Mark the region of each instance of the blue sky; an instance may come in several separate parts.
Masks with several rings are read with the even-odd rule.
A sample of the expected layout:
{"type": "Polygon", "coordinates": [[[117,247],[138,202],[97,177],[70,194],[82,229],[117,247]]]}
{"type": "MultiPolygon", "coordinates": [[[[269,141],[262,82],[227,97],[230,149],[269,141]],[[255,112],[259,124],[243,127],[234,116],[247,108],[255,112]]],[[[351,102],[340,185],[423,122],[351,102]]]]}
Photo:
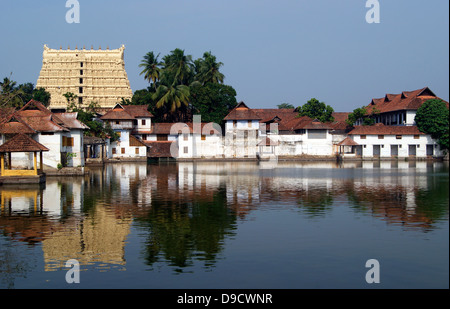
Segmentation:
{"type": "Polygon", "coordinates": [[[234,87],[237,92],[237,99],[254,108],[276,108],[277,104],[285,102],[298,106],[314,97],[329,104],[337,111],[349,111],[369,103],[372,98],[428,86],[439,96],[448,101],[449,97],[449,0],[379,0],[381,20],[379,24],[367,24],[365,0],[144,0],[116,1],[80,0],[80,24],[68,24],[65,19],[66,11],[65,0],[1,0],[0,25],[3,32],[0,51],[0,78],[11,75],[19,83],[36,82],[41,68],[43,45],[47,44],[50,48],[86,46],[117,48],[125,44],[125,66],[133,91],[147,87],[138,66],[146,52],[151,51],[165,55],[175,48],[182,48],[195,59],[201,57],[205,51],[210,51],[224,64],[222,71],[226,77],[225,83],[234,87]]]}

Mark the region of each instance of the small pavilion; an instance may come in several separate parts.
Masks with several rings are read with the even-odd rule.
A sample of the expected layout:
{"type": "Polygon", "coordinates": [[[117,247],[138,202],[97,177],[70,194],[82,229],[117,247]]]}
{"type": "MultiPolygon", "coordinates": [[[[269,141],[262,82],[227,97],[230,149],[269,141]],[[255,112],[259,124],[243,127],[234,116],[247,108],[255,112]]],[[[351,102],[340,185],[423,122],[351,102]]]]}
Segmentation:
{"type": "Polygon", "coordinates": [[[338,147],[339,145],[339,155],[355,155],[356,153],[356,147],[361,146],[352,139],[348,137],[347,136],[344,140],[337,144],[338,147]]]}
{"type": "Polygon", "coordinates": [[[7,183],[39,183],[45,181],[45,175],[43,172],[43,162],[42,151],[49,151],[48,148],[34,140],[28,135],[20,133],[14,136],[9,140],[0,146],[0,168],[1,172],[0,179],[0,184],[7,183]],[[34,153],[33,162],[33,169],[12,169],[11,158],[11,153],[16,152],[34,153]],[[5,156],[8,156],[8,166],[5,166],[5,156]],[[39,169],[37,158],[39,152],[39,169]]]}

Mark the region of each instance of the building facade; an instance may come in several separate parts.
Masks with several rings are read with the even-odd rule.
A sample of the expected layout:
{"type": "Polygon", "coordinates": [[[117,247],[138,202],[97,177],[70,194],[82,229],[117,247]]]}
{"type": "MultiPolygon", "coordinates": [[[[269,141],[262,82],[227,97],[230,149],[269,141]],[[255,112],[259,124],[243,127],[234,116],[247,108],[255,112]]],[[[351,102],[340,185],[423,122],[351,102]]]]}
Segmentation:
{"type": "Polygon", "coordinates": [[[52,110],[64,110],[67,106],[67,101],[64,94],[69,92],[75,94],[77,98],[75,103],[82,107],[86,107],[92,102],[96,102],[101,108],[112,108],[122,99],[131,99],[132,92],[125,68],[124,57],[124,52],[125,48],[123,45],[117,49],[96,50],[77,47],[71,50],[70,47],[66,50],[61,49],[52,49],[44,45],[42,68],[37,82],[36,87],[41,87],[46,89],[51,95],[50,104],[49,108],[52,110]]]}

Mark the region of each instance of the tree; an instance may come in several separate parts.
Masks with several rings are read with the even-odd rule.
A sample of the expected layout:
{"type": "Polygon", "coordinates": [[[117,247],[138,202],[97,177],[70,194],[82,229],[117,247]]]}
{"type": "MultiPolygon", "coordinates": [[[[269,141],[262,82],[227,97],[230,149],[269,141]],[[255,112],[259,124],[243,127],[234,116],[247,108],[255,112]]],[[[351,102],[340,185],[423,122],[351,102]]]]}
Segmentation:
{"type": "Polygon", "coordinates": [[[200,114],[202,118],[202,122],[211,122],[220,124],[225,116],[237,105],[236,92],[234,88],[228,85],[212,83],[208,83],[203,86],[197,86],[191,87],[191,101],[193,112],[193,114],[200,114]]]}
{"type": "Polygon", "coordinates": [[[223,83],[224,79],[224,75],[219,71],[220,67],[224,64],[221,62],[217,62],[216,57],[209,52],[205,52],[203,55],[203,58],[199,58],[194,62],[196,74],[195,79],[204,85],[208,83],[223,83]]]}
{"type": "Polygon", "coordinates": [[[163,110],[165,115],[164,119],[175,121],[186,120],[186,114],[190,99],[190,90],[188,86],[184,85],[177,85],[173,84],[169,86],[163,85],[159,86],[154,94],[153,93],[152,99],[156,101],[155,108],[163,110]]]}
{"type": "Polygon", "coordinates": [[[154,84],[153,85],[153,87],[156,91],[156,84],[160,77],[161,69],[160,67],[162,63],[158,61],[159,54],[155,56],[153,52],[148,52],[144,57],[144,58],[139,65],[139,67],[143,67],[144,68],[140,74],[140,75],[144,74],[144,78],[149,81],[150,85],[154,84]]]}
{"type": "Polygon", "coordinates": [[[424,133],[430,134],[433,139],[437,140],[442,149],[449,150],[449,110],[446,103],[439,99],[430,99],[423,103],[418,109],[415,117],[415,121],[419,130],[424,133]]]}
{"type": "Polygon", "coordinates": [[[357,108],[353,110],[353,112],[349,114],[347,119],[346,122],[349,126],[353,126],[357,121],[362,121],[362,125],[373,125],[375,124],[375,120],[373,119],[373,115],[377,113],[378,113],[377,109],[373,108],[371,114],[367,114],[367,109],[364,107],[360,107],[362,108],[357,108]]]}
{"type": "Polygon", "coordinates": [[[4,107],[8,106],[9,107],[13,107],[20,108],[26,103],[23,98],[24,94],[25,94],[23,90],[16,86],[17,84],[16,82],[7,77],[5,77],[1,83],[0,81],[0,106],[4,107]]]}
{"type": "Polygon", "coordinates": [[[44,106],[48,107],[50,103],[51,95],[50,93],[45,90],[45,88],[40,87],[33,90],[32,98],[37,101],[41,102],[44,106]]]}
{"type": "Polygon", "coordinates": [[[334,120],[332,114],[334,111],[332,107],[312,97],[307,103],[302,106],[297,107],[296,111],[297,110],[300,116],[307,116],[313,119],[317,119],[322,122],[330,122],[334,120]]]}
{"type": "Polygon", "coordinates": [[[296,108],[291,104],[287,103],[282,103],[278,105],[277,104],[278,109],[292,109],[296,108]]]}
{"type": "Polygon", "coordinates": [[[177,48],[175,50],[171,51],[171,53],[163,58],[163,69],[162,78],[163,84],[168,85],[189,85],[192,81],[194,74],[194,67],[191,55],[185,55],[184,50],[177,48]]]}

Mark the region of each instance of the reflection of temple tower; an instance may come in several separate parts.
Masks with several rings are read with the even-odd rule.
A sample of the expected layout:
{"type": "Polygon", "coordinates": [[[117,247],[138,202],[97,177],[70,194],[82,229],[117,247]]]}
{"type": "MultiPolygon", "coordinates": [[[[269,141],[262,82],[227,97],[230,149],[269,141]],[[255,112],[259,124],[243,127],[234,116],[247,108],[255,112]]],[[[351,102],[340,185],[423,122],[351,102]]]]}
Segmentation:
{"type": "Polygon", "coordinates": [[[132,93],[124,64],[124,45],[118,49],[108,50],[78,49],[77,47],[73,50],[51,49],[44,45],[43,60],[42,68],[36,86],[45,88],[51,95],[50,109],[65,109],[67,106],[67,100],[63,95],[69,91],[78,97],[75,102],[84,107],[88,106],[92,101],[97,102],[103,108],[113,108],[122,98],[131,99],[132,93]]]}
{"type": "Polygon", "coordinates": [[[125,265],[124,253],[125,241],[128,236],[131,222],[131,218],[116,218],[114,211],[109,211],[103,207],[97,206],[93,215],[87,216],[84,220],[73,222],[73,229],[66,229],[53,233],[52,236],[42,241],[46,271],[56,270],[64,266],[66,261],[70,259],[75,259],[79,261],[81,265],[85,265],[93,263],[100,263],[120,265],[125,265]]]}

